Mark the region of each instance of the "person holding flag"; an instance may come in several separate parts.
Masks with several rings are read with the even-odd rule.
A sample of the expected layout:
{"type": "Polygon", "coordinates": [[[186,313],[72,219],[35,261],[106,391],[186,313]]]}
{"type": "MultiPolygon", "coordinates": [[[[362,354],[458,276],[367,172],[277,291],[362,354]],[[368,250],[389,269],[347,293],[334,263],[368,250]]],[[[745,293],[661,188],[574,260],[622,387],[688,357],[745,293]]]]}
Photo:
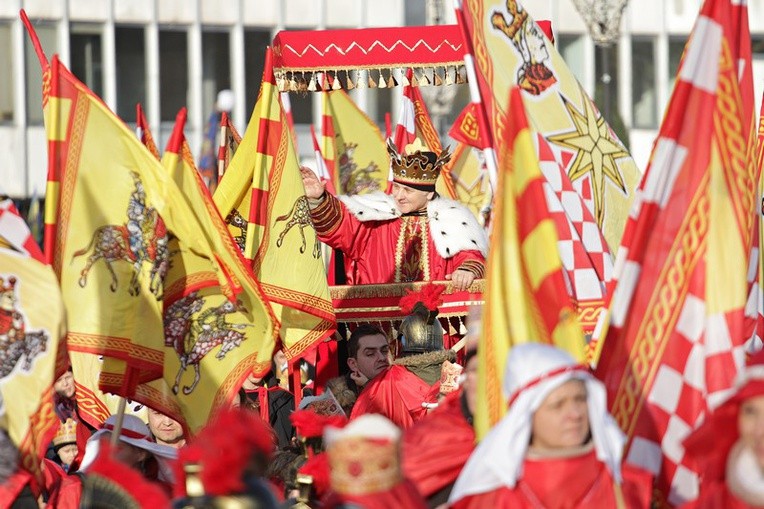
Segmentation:
{"type": "Polygon", "coordinates": [[[394,180],[392,195],[376,192],[360,196],[346,196],[336,197],[325,191],[325,186],[312,171],[302,171],[303,182],[311,210],[311,217],[320,240],[341,251],[355,262],[353,281],[357,284],[374,284],[451,279],[458,290],[466,290],[475,279],[483,277],[488,243],[486,233],[469,210],[457,202],[440,197],[434,189],[443,165],[451,158],[447,150],[438,154],[425,150],[418,139],[400,154],[389,141],[388,150],[391,156],[394,180]]]}

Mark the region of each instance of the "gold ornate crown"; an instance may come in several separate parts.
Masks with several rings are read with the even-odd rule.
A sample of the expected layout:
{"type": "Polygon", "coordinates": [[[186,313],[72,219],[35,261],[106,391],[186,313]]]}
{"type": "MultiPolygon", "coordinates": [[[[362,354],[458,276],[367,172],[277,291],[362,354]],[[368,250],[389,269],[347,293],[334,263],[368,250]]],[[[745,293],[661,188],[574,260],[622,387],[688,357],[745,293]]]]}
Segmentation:
{"type": "Polygon", "coordinates": [[[77,422],[70,418],[65,421],[66,422],[61,423],[58,430],[52,440],[54,446],[71,443],[76,443],[77,440],[76,431],[77,422]]]}
{"type": "Polygon", "coordinates": [[[398,442],[386,439],[353,436],[336,441],[327,449],[330,467],[331,487],[338,493],[346,495],[362,495],[389,490],[403,480],[398,457],[398,442]]]}
{"type": "Polygon", "coordinates": [[[414,143],[407,145],[402,153],[398,153],[392,140],[388,139],[387,143],[388,153],[390,154],[394,181],[398,183],[424,191],[434,191],[436,182],[442,168],[452,157],[447,148],[439,154],[425,149],[418,137],[414,143]]]}

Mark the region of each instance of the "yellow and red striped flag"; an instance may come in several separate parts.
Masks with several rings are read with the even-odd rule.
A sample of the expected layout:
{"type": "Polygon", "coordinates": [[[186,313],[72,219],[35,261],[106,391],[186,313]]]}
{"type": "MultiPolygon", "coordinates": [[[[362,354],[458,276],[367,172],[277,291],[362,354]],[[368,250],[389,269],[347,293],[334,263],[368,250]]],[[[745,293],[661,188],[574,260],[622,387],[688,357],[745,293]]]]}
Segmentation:
{"type": "Polygon", "coordinates": [[[698,465],[685,456],[684,440],[729,393],[745,361],[745,345],[752,336],[756,307],[749,299],[750,275],[757,272],[749,261],[756,229],[756,188],[759,177],[752,140],[752,100],[744,98],[753,87],[739,80],[751,79],[739,70],[751,67],[750,51],[741,51],[742,44],[750,46],[750,37],[734,21],[743,17],[738,9],[746,9],[745,3],[732,0],[706,0],[685,49],[672,96],[624,234],[616,265],[617,281],[608,320],[602,324],[605,340],[596,373],[606,384],[610,411],[628,437],[624,461],[653,471],[659,506],[678,506],[698,496],[698,465]]]}
{"type": "Polygon", "coordinates": [[[42,480],[41,463],[59,422],[54,410],[53,383],[65,370],[68,362],[64,345],[66,329],[64,308],[58,283],[52,268],[44,263],[39,249],[31,238],[31,233],[9,200],[0,203],[0,360],[0,424],[20,451],[20,467],[42,480]]]}
{"type": "Polygon", "coordinates": [[[512,346],[532,341],[553,344],[569,352],[575,358],[583,362],[585,355],[585,339],[572,303],[567,294],[562,265],[557,249],[556,227],[547,207],[544,189],[544,177],[540,169],[533,140],[534,134],[529,127],[520,90],[513,87],[508,103],[513,113],[509,118],[507,143],[502,154],[496,197],[496,206],[487,265],[485,297],[482,320],[483,327],[478,348],[479,364],[478,403],[475,415],[475,426],[478,437],[482,437],[505,414],[507,403],[502,396],[503,373],[507,355],[512,346]],[[507,297],[511,295],[511,304],[507,305],[507,297]]]}
{"type": "Polygon", "coordinates": [[[159,151],[152,134],[143,109],[139,102],[136,106],[136,135],[141,142],[149,151],[153,155],[158,159],[160,159],[159,151]]]}
{"type": "Polygon", "coordinates": [[[323,139],[323,153],[330,171],[336,177],[335,188],[341,194],[361,194],[372,191],[385,190],[387,186],[390,161],[383,136],[376,124],[358,107],[344,90],[334,90],[323,93],[322,133],[323,139]]]}
{"type": "Polygon", "coordinates": [[[281,322],[280,337],[284,352],[290,360],[300,356],[331,334],[335,327],[334,311],[329,297],[327,281],[319,243],[311,222],[307,200],[304,195],[298,160],[273,77],[271,49],[268,49],[260,93],[247,129],[225,177],[214,196],[215,202],[235,236],[244,237],[244,256],[252,262],[254,272],[271,304],[277,319],[281,322]]]}

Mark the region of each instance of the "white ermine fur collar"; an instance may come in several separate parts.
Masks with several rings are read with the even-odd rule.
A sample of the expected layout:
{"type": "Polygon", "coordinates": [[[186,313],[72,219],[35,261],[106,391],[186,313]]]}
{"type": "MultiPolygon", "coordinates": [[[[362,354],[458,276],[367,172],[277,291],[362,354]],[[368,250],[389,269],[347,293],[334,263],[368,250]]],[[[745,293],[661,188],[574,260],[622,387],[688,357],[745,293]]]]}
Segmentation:
{"type": "Polygon", "coordinates": [[[476,250],[481,252],[483,256],[487,258],[488,248],[488,238],[484,228],[480,225],[475,217],[467,207],[455,201],[441,197],[428,202],[427,211],[429,219],[430,233],[438,253],[444,258],[449,258],[462,251],[469,250],[476,250]]]}
{"type": "MultiPolygon", "coordinates": [[[[428,202],[427,209],[431,237],[440,256],[447,259],[462,251],[469,250],[479,250],[485,258],[488,251],[488,239],[485,230],[467,207],[453,200],[440,197],[428,202]]],[[[394,199],[389,195],[378,191],[372,193],[350,196],[342,195],[338,197],[353,215],[361,222],[392,220],[402,215],[395,205],[394,199]]]]}
{"type": "Polygon", "coordinates": [[[401,216],[400,211],[396,207],[394,199],[389,195],[380,191],[359,195],[341,195],[337,197],[360,222],[373,221],[382,221],[394,219],[401,216]]]}

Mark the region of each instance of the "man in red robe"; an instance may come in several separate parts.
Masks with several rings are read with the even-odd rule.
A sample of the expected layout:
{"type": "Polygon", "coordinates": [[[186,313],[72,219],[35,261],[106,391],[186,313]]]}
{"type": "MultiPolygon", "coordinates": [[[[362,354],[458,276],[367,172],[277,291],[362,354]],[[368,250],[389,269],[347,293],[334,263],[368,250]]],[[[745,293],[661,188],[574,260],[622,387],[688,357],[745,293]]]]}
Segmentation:
{"type": "MultiPolygon", "coordinates": [[[[478,361],[476,348],[467,351],[461,387],[447,395],[438,405],[436,409],[404,432],[402,445],[403,469],[405,475],[416,487],[431,507],[436,507],[446,502],[453,486],[464,465],[474,450],[476,441],[472,420],[477,390],[477,369],[478,361]]],[[[444,380],[441,379],[441,393],[445,393],[444,380]]]]}
{"type": "Polygon", "coordinates": [[[435,184],[442,167],[451,156],[445,151],[439,155],[422,149],[421,143],[409,145],[403,154],[398,154],[392,144],[388,143],[394,176],[392,196],[379,192],[364,195],[336,197],[325,191],[325,186],[313,172],[307,169],[302,170],[303,183],[310,207],[312,220],[319,239],[333,248],[341,250],[352,262],[352,284],[373,284],[451,279],[458,290],[467,289],[474,279],[483,277],[487,250],[487,235],[469,209],[457,202],[439,197],[435,191],[435,184]]]}
{"type": "Polygon", "coordinates": [[[508,357],[504,381],[504,392],[510,402],[507,414],[478,445],[459,476],[449,499],[450,508],[526,508],[569,509],[595,507],[604,509],[649,507],[653,480],[648,472],[621,464],[625,437],[607,410],[604,385],[590,374],[589,369],[578,364],[565,352],[547,344],[529,343],[513,347],[508,357]]]}

